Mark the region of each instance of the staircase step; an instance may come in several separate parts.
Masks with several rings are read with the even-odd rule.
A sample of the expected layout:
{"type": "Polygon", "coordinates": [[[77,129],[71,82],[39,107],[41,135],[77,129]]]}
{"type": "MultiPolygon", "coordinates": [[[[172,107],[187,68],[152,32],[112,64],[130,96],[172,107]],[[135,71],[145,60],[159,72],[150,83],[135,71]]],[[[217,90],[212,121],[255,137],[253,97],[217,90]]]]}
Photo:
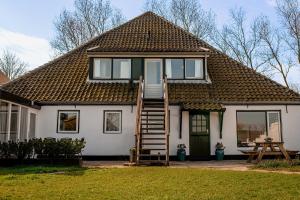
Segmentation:
{"type": "Polygon", "coordinates": [[[143,109],[142,112],[148,112],[146,113],[152,112],[157,113],[155,112],[164,113],[164,110],[147,110],[143,109]]]}
{"type": "Polygon", "coordinates": [[[141,116],[164,116],[164,114],[159,114],[153,113],[155,114],[148,114],[150,113],[146,114],[142,113],[144,114],[141,114],[141,116]]]}
{"type": "Polygon", "coordinates": [[[143,123],[140,125],[154,125],[159,126],[157,125],[164,126],[164,123],[143,123]]]}
{"type": "Polygon", "coordinates": [[[164,131],[165,130],[164,127],[143,127],[140,129],[145,130],[160,130],[164,131]]]}
{"type": "Polygon", "coordinates": [[[144,120],[149,121],[164,121],[164,118],[155,118],[157,119],[153,118],[143,118],[140,120],[146,121],[144,120]]]}
{"type": "Polygon", "coordinates": [[[142,143],[142,145],[165,145],[165,143],[142,143]]]}
{"type": "Polygon", "coordinates": [[[140,134],[145,135],[165,135],[165,133],[163,132],[145,132],[147,133],[143,132],[140,134]]]}
{"type": "Polygon", "coordinates": [[[152,149],[147,148],[151,151],[154,150],[154,151],[158,151],[167,150],[164,148],[150,148],[152,149]]]}
{"type": "Polygon", "coordinates": [[[155,157],[166,156],[166,154],[139,154],[139,156],[148,157],[155,157]]]}
{"type": "Polygon", "coordinates": [[[144,138],[143,136],[142,140],[165,140],[165,138],[144,138]]]}

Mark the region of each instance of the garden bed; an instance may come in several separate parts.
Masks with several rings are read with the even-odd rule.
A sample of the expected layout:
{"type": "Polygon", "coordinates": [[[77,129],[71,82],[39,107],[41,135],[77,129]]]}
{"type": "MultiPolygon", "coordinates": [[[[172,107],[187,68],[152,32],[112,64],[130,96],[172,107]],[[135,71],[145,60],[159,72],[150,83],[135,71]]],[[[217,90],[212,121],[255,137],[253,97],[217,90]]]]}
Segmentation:
{"type": "Polygon", "coordinates": [[[7,159],[0,159],[0,167],[10,167],[22,165],[53,165],[72,166],[82,166],[82,159],[80,158],[66,158],[68,159],[63,158],[47,159],[48,158],[34,159],[27,159],[21,160],[9,158],[7,159]]]}

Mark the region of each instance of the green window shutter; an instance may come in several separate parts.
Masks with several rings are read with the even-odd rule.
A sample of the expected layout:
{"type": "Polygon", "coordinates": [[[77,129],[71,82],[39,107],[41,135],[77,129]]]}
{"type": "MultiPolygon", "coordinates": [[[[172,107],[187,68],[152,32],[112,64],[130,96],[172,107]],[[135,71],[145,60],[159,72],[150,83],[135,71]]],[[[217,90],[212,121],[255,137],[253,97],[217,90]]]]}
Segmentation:
{"type": "Polygon", "coordinates": [[[132,61],[132,79],[135,80],[139,80],[139,78],[142,74],[143,77],[143,59],[141,58],[133,58],[132,61]]]}

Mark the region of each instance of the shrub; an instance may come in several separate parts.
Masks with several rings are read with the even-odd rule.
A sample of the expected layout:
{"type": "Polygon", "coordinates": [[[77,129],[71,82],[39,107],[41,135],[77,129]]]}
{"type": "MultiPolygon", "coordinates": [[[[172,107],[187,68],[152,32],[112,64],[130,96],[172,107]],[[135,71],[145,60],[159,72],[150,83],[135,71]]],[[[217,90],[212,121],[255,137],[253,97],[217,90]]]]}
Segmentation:
{"type": "Polygon", "coordinates": [[[81,154],[82,150],[85,146],[85,142],[84,138],[78,139],[73,140],[69,138],[58,139],[52,138],[47,138],[43,139],[39,138],[40,139],[32,139],[28,141],[20,141],[16,142],[12,141],[0,143],[0,158],[16,158],[20,160],[23,160],[27,158],[37,157],[38,158],[47,158],[51,159],[60,158],[73,158],[77,155],[81,154]]]}
{"type": "Polygon", "coordinates": [[[265,161],[258,163],[256,167],[259,168],[267,168],[271,169],[278,168],[288,168],[292,166],[294,164],[292,163],[287,162],[289,161],[275,160],[267,160],[269,161],[265,161]]]}

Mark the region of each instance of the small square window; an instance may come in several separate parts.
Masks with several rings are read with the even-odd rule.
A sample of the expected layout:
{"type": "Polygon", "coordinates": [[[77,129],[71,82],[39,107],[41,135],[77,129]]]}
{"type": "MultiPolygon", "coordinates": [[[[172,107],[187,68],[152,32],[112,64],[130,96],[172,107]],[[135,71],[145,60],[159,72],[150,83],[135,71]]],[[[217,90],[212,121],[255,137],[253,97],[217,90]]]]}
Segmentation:
{"type": "Polygon", "coordinates": [[[121,133],[121,132],[122,126],[121,128],[122,112],[120,111],[104,111],[104,133],[121,133]]]}
{"type": "Polygon", "coordinates": [[[58,132],[61,133],[78,133],[79,131],[79,111],[58,111],[58,132]]]}
{"type": "Polygon", "coordinates": [[[204,77],[203,60],[201,59],[186,59],[185,62],[185,78],[190,79],[203,79],[204,77]]]}
{"type": "Polygon", "coordinates": [[[94,58],[93,73],[93,78],[100,79],[111,79],[111,66],[112,60],[110,59],[94,58]]]}

